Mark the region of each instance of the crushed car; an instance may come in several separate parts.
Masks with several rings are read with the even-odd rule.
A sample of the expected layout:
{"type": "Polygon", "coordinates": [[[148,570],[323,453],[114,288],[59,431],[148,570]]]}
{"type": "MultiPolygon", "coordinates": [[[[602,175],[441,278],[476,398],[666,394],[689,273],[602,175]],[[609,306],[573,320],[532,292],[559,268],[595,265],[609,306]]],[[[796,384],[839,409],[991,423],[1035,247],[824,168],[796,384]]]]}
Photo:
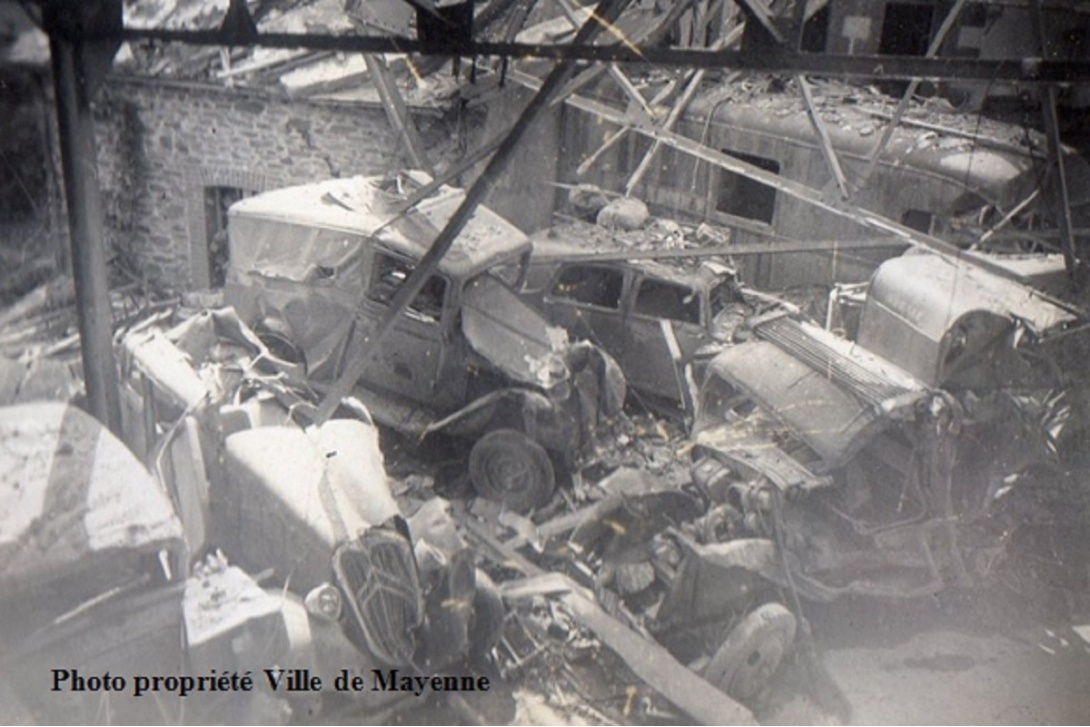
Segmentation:
{"type": "MultiPolygon", "coordinates": [[[[437,673],[481,663],[502,624],[504,606],[487,576],[475,568],[472,552],[458,536],[444,501],[437,498],[404,515],[392,494],[374,422],[361,402],[348,399],[333,418],[319,426],[304,424],[318,397],[309,388],[300,365],[279,359],[230,309],[201,311],[171,327],[151,321],[128,332],[119,343],[125,437],[146,456],[178,506],[198,566],[207,558],[223,559],[246,573],[258,574],[301,603],[311,632],[324,634],[323,649],[303,664],[330,685],[344,667],[356,677],[370,677],[371,669],[412,668],[437,673]]],[[[354,708],[385,709],[405,695],[368,689],[355,694],[354,708]]],[[[302,717],[313,718],[335,697],[324,691],[307,704],[302,717]]]]}
{"type": "MultiPolygon", "coordinates": [[[[363,373],[355,392],[379,423],[401,433],[432,438],[441,435],[467,443],[469,476],[478,493],[524,512],[548,502],[557,480],[592,451],[597,433],[619,409],[624,396],[624,379],[610,355],[586,342],[570,343],[564,330],[550,325],[513,292],[523,280],[531,245],[523,233],[486,207],[479,207],[419,293],[395,322],[363,373]]],[[[365,338],[381,318],[397,292],[464,197],[464,191],[443,185],[408,209],[407,200],[431,180],[425,174],[413,172],[390,176],[337,179],[262,193],[235,203],[229,210],[228,237],[230,253],[224,297],[271,347],[304,365],[308,380],[320,391],[344,371],[353,340],[365,338]]]]}
{"type": "Polygon", "coordinates": [[[678,237],[678,230],[627,232],[624,239],[596,225],[572,221],[531,235],[534,248],[529,271],[521,293],[554,324],[563,327],[576,338],[595,342],[619,363],[631,394],[637,396],[646,407],[671,416],[691,415],[695,393],[707,361],[742,328],[745,318],[753,313],[754,299],[745,296],[734,269],[721,257],[707,256],[699,263],[692,257],[701,251],[679,252],[675,259],[639,259],[639,253],[652,249],[662,253],[662,235],[678,237]]]}
{"type": "Polygon", "coordinates": [[[965,263],[914,253],[885,262],[876,272],[864,297],[856,340],[847,340],[784,308],[762,311],[747,320],[748,335],[720,351],[707,366],[691,437],[691,482],[678,489],[623,469],[603,483],[613,492],[579,518],[571,535],[545,548],[557,569],[569,568],[573,555],[583,573],[678,658],[743,703],[758,699],[800,630],[799,602],[826,602],[850,595],[900,600],[936,594],[946,589],[987,583],[1002,565],[1015,522],[1008,522],[1001,507],[1034,468],[1057,460],[1072,433],[1073,379],[1063,373],[1061,348],[1077,340],[1084,325],[1075,311],[1014,281],[965,263]]]}
{"type": "Polygon", "coordinates": [[[222,564],[188,571],[190,551],[171,493],[144,467],[124,444],[85,412],[64,403],[39,403],[0,408],[0,610],[5,615],[0,624],[0,701],[5,720],[15,723],[283,723],[303,705],[263,689],[240,690],[238,676],[250,670],[255,674],[272,663],[312,664],[319,640],[332,644],[319,623],[312,629],[302,602],[278,590],[268,592],[242,570],[222,564]],[[225,675],[228,684],[189,700],[182,699],[180,678],[193,675],[225,675]]]}
{"type": "Polygon", "coordinates": [[[989,520],[996,501],[1028,467],[1056,459],[1071,412],[1064,380],[1047,361],[1054,343],[1063,340],[1078,322],[1078,316],[1012,281],[972,266],[929,255],[909,255],[884,262],[870,282],[856,341],[844,340],[813,324],[782,314],[752,321],[755,339],[722,352],[710,365],[694,430],[694,481],[714,504],[703,532],[715,537],[714,550],[746,547],[767,552],[768,573],[810,599],[829,600],[848,593],[893,598],[926,595],[987,578],[1002,557],[1004,529],[989,520]]]}

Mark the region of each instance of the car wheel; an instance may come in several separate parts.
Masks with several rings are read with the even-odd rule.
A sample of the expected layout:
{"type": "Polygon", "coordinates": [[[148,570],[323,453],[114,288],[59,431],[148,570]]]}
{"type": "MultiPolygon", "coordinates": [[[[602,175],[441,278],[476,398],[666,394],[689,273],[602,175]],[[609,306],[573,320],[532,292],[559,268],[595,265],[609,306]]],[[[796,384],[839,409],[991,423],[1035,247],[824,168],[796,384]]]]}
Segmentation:
{"type": "Polygon", "coordinates": [[[543,447],[519,431],[507,429],[500,429],[485,434],[474,446],[469,457],[469,472],[471,481],[479,496],[501,502],[511,509],[521,513],[546,503],[555,489],[555,475],[551,460],[543,447]]]}
{"type": "Polygon", "coordinates": [[[794,615],[779,603],[767,603],[753,610],[732,628],[705,669],[703,675],[706,680],[735,699],[745,702],[760,696],[777,670],[782,659],[793,643],[795,637],[797,625],[794,615]]]}

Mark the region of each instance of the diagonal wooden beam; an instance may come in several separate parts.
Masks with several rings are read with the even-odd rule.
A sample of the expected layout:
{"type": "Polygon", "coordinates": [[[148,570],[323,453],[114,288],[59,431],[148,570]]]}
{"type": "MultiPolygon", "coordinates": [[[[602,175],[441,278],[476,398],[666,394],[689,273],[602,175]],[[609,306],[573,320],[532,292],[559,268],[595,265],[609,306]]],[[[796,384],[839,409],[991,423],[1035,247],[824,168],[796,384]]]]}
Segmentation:
{"type": "MultiPolygon", "coordinates": [[[[878,160],[888,144],[896,127],[900,124],[901,119],[918,87],[920,82],[920,78],[913,78],[898,103],[891,120],[877,141],[870,154],[865,168],[856,184],[857,191],[864,188],[877,166],[878,160]]],[[[925,58],[932,58],[936,56],[947,36],[953,28],[968,0],[956,0],[925,53],[925,58]]]]}
{"type": "MultiPolygon", "coordinates": [[[[821,191],[800,182],[780,176],[682,135],[651,125],[633,125],[633,130],[718,167],[762,183],[797,199],[843,218],[849,219],[869,229],[902,241],[908,245],[927,250],[954,263],[967,262],[1006,280],[1017,280],[1007,268],[986,258],[961,249],[949,242],[906,226],[882,215],[843,201],[835,202],[827,200],[821,191]]],[[[574,94],[566,101],[569,105],[616,124],[631,123],[624,114],[606,103],[574,94]]],[[[1085,315],[1077,307],[1040,291],[1026,287],[1026,293],[1081,317],[1085,315]]],[[[511,79],[530,88],[538,88],[542,83],[540,79],[521,71],[512,71],[511,79]]]]}
{"type": "MultiPolygon", "coordinates": [[[[327,392],[318,406],[314,423],[320,425],[329,419],[345,397],[349,395],[366,369],[373,355],[391,329],[392,325],[405,310],[437,268],[478,206],[494,185],[506,166],[522,137],[538,115],[546,109],[550,98],[570,76],[575,65],[572,61],[557,62],[544,81],[538,81],[537,91],[474,183],[466,190],[464,198],[408,277],[399,287],[382,316],[373,329],[364,333],[361,341],[349,340],[345,348],[353,353],[344,371],[327,392]]],[[[601,29],[615,20],[629,0],[602,0],[595,15],[579,29],[573,42],[589,44],[601,29]]]]}
{"type": "Polygon", "coordinates": [[[1060,240],[1066,268],[1068,275],[1077,283],[1078,279],[1075,275],[1077,260],[1074,237],[1072,231],[1074,226],[1071,215],[1069,193],[1063,157],[1063,148],[1059,132],[1059,125],[1056,109],[1056,91],[1054,86],[1049,86],[1045,97],[1042,101],[1044,108],[1045,124],[1048,136],[1049,151],[1058,176],[1061,206],[1060,223],[1062,234],[1060,240]]]}
{"type": "Polygon", "coordinates": [[[757,19],[762,26],[768,31],[778,44],[784,45],[786,40],[773,21],[769,7],[761,0],[737,0],[742,4],[746,6],[757,19]]]}
{"type": "MultiPolygon", "coordinates": [[[[667,12],[644,27],[632,33],[630,40],[632,44],[637,46],[654,45],[665,36],[677,21],[691,5],[694,0],[678,0],[667,12]]],[[[560,103],[569,95],[576,92],[599,78],[607,72],[607,66],[600,64],[594,64],[574,77],[556,96],[553,101],[553,105],[560,103]]]]}
{"type": "Polygon", "coordinates": [[[402,96],[383,58],[376,54],[366,54],[365,59],[373,84],[378,92],[388,119],[396,134],[398,141],[415,167],[434,175],[434,168],[428,157],[426,149],[402,96]]]}
{"type": "MultiPolygon", "coordinates": [[[[699,88],[706,73],[706,69],[697,69],[690,78],[683,92],[662,125],[663,129],[672,130],[681,117],[699,88]]],[[[624,192],[625,196],[629,196],[649,169],[661,146],[661,141],[655,140],[625,185],[624,192]]],[[[725,79],[724,84],[729,84],[741,74],[734,72],[725,79]]]]}
{"type": "Polygon", "coordinates": [[[850,195],[847,181],[824,123],[818,114],[814,104],[809,84],[805,77],[799,74],[796,78],[811,124],[817,135],[821,151],[825,161],[840,191],[843,198],[847,199],[850,195]]]}
{"type": "MultiPolygon", "coordinates": [[[[626,125],[621,127],[610,134],[600,146],[590,155],[579,164],[576,171],[577,176],[583,176],[597,161],[599,157],[618,143],[632,127],[626,125]]],[[[649,102],[653,108],[663,102],[672,92],[677,83],[677,78],[670,80],[649,102]]]]}

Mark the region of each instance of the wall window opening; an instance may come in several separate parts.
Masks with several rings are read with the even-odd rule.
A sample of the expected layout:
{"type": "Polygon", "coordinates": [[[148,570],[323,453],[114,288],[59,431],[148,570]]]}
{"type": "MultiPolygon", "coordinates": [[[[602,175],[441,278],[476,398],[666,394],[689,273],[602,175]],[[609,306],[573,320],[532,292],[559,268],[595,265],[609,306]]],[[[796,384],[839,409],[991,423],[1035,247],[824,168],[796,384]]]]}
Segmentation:
{"type": "Polygon", "coordinates": [[[206,234],[206,247],[208,259],[209,283],[212,288],[224,286],[229,257],[228,236],[228,209],[234,203],[252,194],[252,191],[235,187],[213,186],[204,188],[203,199],[204,203],[206,234]]]}

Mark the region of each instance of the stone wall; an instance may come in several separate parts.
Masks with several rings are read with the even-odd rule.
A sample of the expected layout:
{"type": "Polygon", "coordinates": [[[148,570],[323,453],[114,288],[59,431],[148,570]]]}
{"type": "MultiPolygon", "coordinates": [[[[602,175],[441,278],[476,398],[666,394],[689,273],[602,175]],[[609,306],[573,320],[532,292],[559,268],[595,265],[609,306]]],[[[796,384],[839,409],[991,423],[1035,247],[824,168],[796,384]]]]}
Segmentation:
{"type": "MultiPolygon", "coordinates": [[[[132,269],[157,285],[174,290],[204,287],[209,281],[208,189],[219,187],[254,192],[332,177],[386,172],[406,164],[381,106],[285,99],[266,92],[169,81],[116,77],[109,79],[94,100],[99,149],[99,175],[108,234],[115,255],[128,256],[132,269]]],[[[458,129],[454,114],[413,113],[434,163],[459,152],[458,129]]]]}

